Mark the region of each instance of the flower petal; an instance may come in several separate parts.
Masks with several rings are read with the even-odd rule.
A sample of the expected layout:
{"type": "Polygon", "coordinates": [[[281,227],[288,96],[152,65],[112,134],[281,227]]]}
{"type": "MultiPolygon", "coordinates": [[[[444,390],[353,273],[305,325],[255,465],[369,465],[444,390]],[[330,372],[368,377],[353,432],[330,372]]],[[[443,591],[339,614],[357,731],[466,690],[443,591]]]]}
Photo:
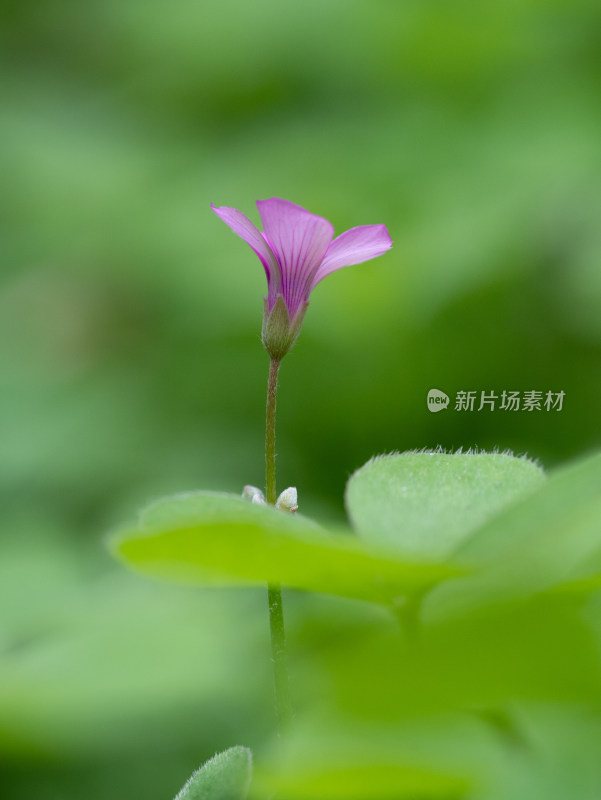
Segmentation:
{"type": "Polygon", "coordinates": [[[258,256],[263,264],[267,277],[269,294],[277,294],[281,289],[281,279],[276,257],[258,228],[239,210],[229,207],[216,207],[211,203],[212,210],[241,238],[249,245],[258,256]]]}
{"type": "Polygon", "coordinates": [[[332,224],[322,217],[312,214],[305,209],[288,201],[277,198],[256,202],[263,225],[264,235],[280,265],[282,281],[282,292],[291,318],[308,298],[317,271],[332,240],[334,232],[332,224]]]}
{"type": "Polygon", "coordinates": [[[314,277],[311,289],[315,287],[322,279],[331,273],[343,267],[360,263],[383,254],[392,247],[392,240],[385,225],[368,225],[355,227],[345,232],[332,241],[321,264],[314,277]]]}

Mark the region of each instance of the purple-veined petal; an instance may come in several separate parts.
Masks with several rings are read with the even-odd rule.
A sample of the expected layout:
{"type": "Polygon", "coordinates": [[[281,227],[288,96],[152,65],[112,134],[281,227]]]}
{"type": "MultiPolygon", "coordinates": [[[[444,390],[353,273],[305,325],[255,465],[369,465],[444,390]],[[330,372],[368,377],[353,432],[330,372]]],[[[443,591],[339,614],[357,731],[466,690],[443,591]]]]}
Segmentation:
{"type": "Polygon", "coordinates": [[[344,267],[360,263],[383,254],[392,247],[392,241],[385,225],[368,225],[355,227],[343,233],[331,242],[323,260],[314,277],[311,287],[312,289],[325,277],[334,271],[344,267]]]}
{"type": "Polygon", "coordinates": [[[317,271],[332,240],[334,232],[332,224],[322,217],[312,214],[305,209],[288,201],[276,198],[256,202],[262,220],[264,237],[277,259],[281,269],[282,293],[291,318],[308,298],[317,271]]]}
{"type": "Polygon", "coordinates": [[[252,248],[263,264],[267,277],[269,295],[275,296],[281,289],[281,279],[279,267],[275,256],[262,234],[250,220],[239,210],[229,207],[216,207],[211,203],[212,209],[220,219],[226,223],[230,228],[252,248]]]}

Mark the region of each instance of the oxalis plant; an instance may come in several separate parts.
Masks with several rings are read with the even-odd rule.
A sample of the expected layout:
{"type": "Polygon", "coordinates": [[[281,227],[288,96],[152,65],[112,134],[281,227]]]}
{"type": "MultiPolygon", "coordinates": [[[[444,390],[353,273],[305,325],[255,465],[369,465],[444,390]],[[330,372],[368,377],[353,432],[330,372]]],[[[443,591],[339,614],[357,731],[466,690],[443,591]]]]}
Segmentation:
{"type": "Polygon", "coordinates": [[[276,399],[280,364],[298,337],[314,287],[333,271],[383,255],[393,244],[385,225],[360,225],[335,238],[332,223],[288,201],[274,198],[257,202],[263,232],[233,207],[213,207],[214,212],[255,251],[266,271],[268,290],[264,302],[262,341],[269,356],[265,437],[265,489],[245,485],[241,495],[199,491],[160,499],[141,512],[137,525],[125,527],[111,537],[112,552],[126,565],[149,576],[196,585],[233,586],[266,585],[274,677],[276,734],[284,745],[253,768],[250,750],[240,745],[218,754],[198,770],[178,794],[179,799],[238,800],[246,797],[291,800],[427,798],[530,797],[511,776],[527,774],[535,784],[545,766],[535,748],[549,726],[540,721],[541,708],[575,737],[588,735],[573,711],[601,701],[601,677],[595,626],[585,614],[601,585],[601,455],[594,454],[547,476],[535,461],[503,452],[425,450],[376,456],[351,476],[344,497],[352,531],[329,531],[299,513],[296,486],[278,492],[276,476],[276,399]],[[319,713],[295,716],[288,677],[282,586],[360,601],[389,611],[366,622],[355,602],[345,619],[344,635],[332,640],[308,636],[307,646],[315,656],[309,670],[309,685],[330,687],[315,700],[319,713]]]}

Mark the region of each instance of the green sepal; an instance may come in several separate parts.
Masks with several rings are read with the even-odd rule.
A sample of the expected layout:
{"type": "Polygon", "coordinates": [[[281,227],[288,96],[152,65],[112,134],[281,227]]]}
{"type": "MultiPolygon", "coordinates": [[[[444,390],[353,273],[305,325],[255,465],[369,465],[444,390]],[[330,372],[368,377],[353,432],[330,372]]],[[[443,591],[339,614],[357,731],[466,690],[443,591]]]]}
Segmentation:
{"type": "Polygon", "coordinates": [[[305,302],[291,320],[286,304],[281,293],[277,298],[276,302],[270,312],[267,296],[264,300],[264,312],[262,330],[262,343],[272,359],[280,361],[293,345],[300,331],[309,302],[305,302]]]}

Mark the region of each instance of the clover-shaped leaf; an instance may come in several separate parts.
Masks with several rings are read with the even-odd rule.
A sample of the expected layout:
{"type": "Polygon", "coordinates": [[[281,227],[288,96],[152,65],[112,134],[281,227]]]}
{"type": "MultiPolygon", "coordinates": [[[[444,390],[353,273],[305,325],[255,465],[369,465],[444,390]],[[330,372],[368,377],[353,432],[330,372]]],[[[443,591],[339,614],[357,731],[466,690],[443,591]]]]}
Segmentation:
{"type": "Polygon", "coordinates": [[[476,529],[508,505],[540,486],[544,481],[544,474],[534,462],[502,453],[451,453],[423,451],[376,457],[355,472],[347,484],[346,505],[352,525],[362,537],[396,549],[405,555],[419,558],[444,559],[476,529]]]}
{"type": "Polygon", "coordinates": [[[556,470],[539,489],[489,520],[469,537],[456,552],[457,559],[468,567],[470,578],[455,581],[445,589],[441,587],[429,598],[429,613],[434,615],[459,613],[468,606],[503,602],[508,599],[533,595],[542,591],[588,593],[601,586],[601,452],[556,470]]]}
{"type": "Polygon", "coordinates": [[[346,501],[351,521],[363,539],[394,545],[402,555],[443,560],[452,556],[453,562],[467,567],[464,577],[437,587],[427,600],[425,610],[428,614],[448,616],[477,605],[532,595],[540,591],[564,589],[586,592],[601,586],[601,453],[556,470],[547,479],[533,462],[499,453],[463,453],[421,452],[375,458],[355,473],[348,483],[346,501]]]}
{"type": "Polygon", "coordinates": [[[138,525],[118,531],[111,539],[112,552],[126,564],[148,575],[184,583],[225,586],[281,583],[291,587],[390,604],[404,594],[424,590],[457,571],[446,566],[421,562],[417,559],[405,559],[389,549],[368,545],[349,535],[325,531],[306,518],[244,501],[233,495],[204,492],[197,492],[164,499],[152,505],[142,514],[138,525]]]}

